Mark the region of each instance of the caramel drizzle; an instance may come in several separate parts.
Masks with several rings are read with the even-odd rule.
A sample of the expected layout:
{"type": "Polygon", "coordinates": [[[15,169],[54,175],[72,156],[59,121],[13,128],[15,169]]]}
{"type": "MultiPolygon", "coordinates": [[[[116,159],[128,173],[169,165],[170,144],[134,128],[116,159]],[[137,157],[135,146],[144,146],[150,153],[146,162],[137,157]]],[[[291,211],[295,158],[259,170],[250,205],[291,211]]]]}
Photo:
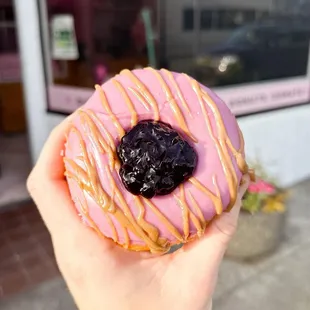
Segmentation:
{"type": "MultiPolygon", "coordinates": [[[[65,159],[65,161],[76,173],[71,173],[70,171],[66,171],[65,175],[77,182],[80,188],[84,191],[101,207],[102,211],[112,213],[113,215],[124,228],[132,231],[136,235],[143,240],[149,248],[156,252],[156,251],[161,252],[165,250],[155,242],[151,240],[144,230],[137,224],[132,214],[130,209],[118,188],[115,188],[116,195],[121,202],[123,210],[114,202],[111,201],[111,197],[106,192],[101,185],[96,169],[97,168],[92,156],[91,153],[87,152],[86,146],[82,136],[78,130],[74,127],[70,130],[78,135],[79,140],[84,162],[85,170],[73,161],[69,159],[65,159]],[[111,204],[116,207],[111,208],[111,204]]],[[[110,177],[109,169],[105,169],[108,173],[109,178],[112,182],[112,186],[116,187],[115,181],[113,177],[110,177]]],[[[125,233],[125,247],[128,242],[125,233]]]]}
{"type": "Polygon", "coordinates": [[[139,214],[137,218],[137,220],[139,224],[145,231],[149,232],[149,236],[155,243],[159,238],[159,230],[154,226],[146,222],[144,218],[145,216],[145,208],[142,202],[141,201],[140,197],[134,196],[134,198],[135,202],[139,209],[139,214]]]}
{"type": "Polygon", "coordinates": [[[147,111],[150,111],[150,107],[148,103],[145,99],[140,93],[140,92],[136,90],[133,88],[130,87],[128,88],[138,100],[138,102],[139,102],[144,106],[147,111]]]}
{"type": "MultiPolygon", "coordinates": [[[[247,167],[245,161],[242,157],[240,150],[236,150],[232,144],[227,133],[226,129],[219,111],[215,103],[205,91],[204,93],[197,81],[184,74],[191,84],[193,89],[197,96],[202,112],[204,116],[207,128],[211,138],[215,145],[222,167],[223,171],[226,177],[230,194],[230,202],[228,208],[231,208],[235,203],[237,196],[238,185],[237,175],[233,165],[229,151],[230,151],[237,162],[239,168],[242,173],[247,173],[247,167]],[[206,103],[212,112],[214,116],[217,129],[217,138],[215,135],[212,128],[208,113],[205,104],[206,103]]],[[[216,206],[217,213],[222,211],[223,207],[221,202],[221,206],[219,205],[216,206]]]]}
{"type": "Polygon", "coordinates": [[[202,235],[207,225],[207,223],[202,212],[202,211],[197,202],[194,198],[190,191],[189,191],[188,195],[189,195],[191,202],[194,208],[200,222],[200,226],[201,228],[200,230],[196,229],[198,230],[198,234],[202,235]]]}
{"type": "MultiPolygon", "coordinates": [[[[112,150],[114,152],[116,151],[116,147],[114,143],[113,139],[111,135],[102,124],[100,120],[96,114],[91,110],[86,110],[87,113],[91,118],[96,125],[100,130],[99,132],[102,131],[106,135],[108,142],[109,146],[112,150]]],[[[82,110],[81,112],[83,112],[82,110]]]]}
{"type": "Polygon", "coordinates": [[[114,113],[112,111],[108,102],[105,94],[101,86],[99,85],[95,85],[95,89],[98,91],[103,108],[105,109],[111,119],[118,131],[119,135],[120,138],[124,136],[125,134],[125,132],[118,120],[114,113]]]}
{"type": "Polygon", "coordinates": [[[150,209],[165,225],[168,230],[175,238],[181,242],[183,242],[184,241],[182,236],[175,226],[167,219],[164,215],[155,205],[151,200],[146,199],[142,197],[143,202],[147,205],[150,209]]]}
{"type": "MultiPolygon", "coordinates": [[[[149,250],[153,252],[165,252],[171,247],[167,239],[160,237],[158,229],[145,220],[145,205],[163,222],[169,232],[180,242],[185,242],[190,236],[190,223],[192,222],[196,229],[198,236],[202,236],[207,224],[201,209],[192,194],[188,192],[189,197],[195,213],[191,209],[187,201],[183,183],[180,187],[179,196],[174,196],[182,212],[184,237],[178,230],[164,215],[151,200],[134,196],[134,200],[139,212],[137,218],[134,217],[122,193],[118,187],[112,173],[120,168],[120,164],[115,155],[116,147],[111,135],[99,119],[96,114],[89,110],[80,112],[82,128],[86,136],[88,136],[93,146],[93,150],[103,154],[107,154],[109,161],[109,165],[104,167],[112,192],[110,197],[102,186],[98,174],[95,160],[91,152],[87,150],[85,142],[81,134],[76,128],[72,127],[71,132],[77,135],[83,156],[76,157],[82,162],[84,169],[73,160],[63,158],[67,165],[71,167],[74,173],[67,170],[65,175],[77,182],[83,193],[87,193],[98,205],[104,213],[112,231],[112,238],[115,242],[120,243],[115,226],[110,216],[114,216],[121,225],[124,238],[123,247],[135,250],[149,250]],[[130,243],[128,229],[145,242],[145,246],[130,243]]],[[[235,202],[237,189],[237,176],[229,152],[231,152],[237,163],[240,170],[245,174],[248,169],[243,157],[244,147],[244,142],[242,134],[239,128],[240,149],[236,150],[233,146],[227,134],[226,129],[217,106],[210,97],[199,85],[196,81],[185,75],[189,81],[198,98],[206,122],[207,128],[216,147],[230,191],[230,206],[235,202]],[[204,103],[206,103],[213,113],[217,127],[217,138],[213,132],[209,116],[204,103]]],[[[123,70],[121,74],[128,77],[138,88],[128,88],[136,97],[141,104],[148,110],[150,106],[153,108],[155,120],[159,120],[159,108],[157,102],[144,84],[129,70],[123,70]]],[[[155,70],[148,68],[158,78],[162,88],[180,126],[190,137],[195,139],[189,131],[182,113],[173,96],[169,87],[161,75],[155,70]]],[[[223,207],[215,174],[212,178],[215,194],[194,177],[189,180],[195,187],[209,197],[214,205],[217,214],[222,214],[223,207]]],[[[102,104],[117,130],[120,139],[124,135],[125,131],[111,109],[102,87],[96,84],[96,89],[99,93],[102,104]]],[[[131,125],[134,126],[138,121],[138,116],[133,103],[121,83],[113,78],[113,83],[121,94],[131,114],[131,125]]],[[[190,110],[172,73],[166,70],[161,70],[168,77],[175,89],[184,109],[190,114],[190,110]]],[[[84,215],[94,230],[101,236],[104,236],[89,215],[86,198],[82,208],[84,215]]]]}
{"type": "Polygon", "coordinates": [[[130,240],[128,231],[126,227],[122,225],[121,226],[123,233],[124,239],[124,243],[123,245],[125,249],[129,249],[130,245],[130,240]]]}
{"type": "Polygon", "coordinates": [[[131,115],[131,126],[133,127],[137,124],[138,120],[138,116],[133,104],[124,88],[120,82],[119,82],[115,79],[112,80],[112,81],[118,90],[122,95],[127,106],[131,115]]]}
{"type": "Polygon", "coordinates": [[[158,105],[154,97],[147,88],[132,72],[127,69],[124,70],[120,72],[122,73],[119,74],[126,76],[137,86],[138,90],[140,93],[152,107],[154,111],[154,120],[157,121],[159,120],[159,110],[158,105]]]}
{"type": "MultiPolygon", "coordinates": [[[[145,232],[145,234],[142,233],[140,237],[142,240],[147,241],[145,238],[149,239],[153,242],[150,243],[154,246],[154,245],[158,239],[159,235],[157,228],[156,228],[150,224],[146,223],[144,219],[145,210],[141,210],[142,204],[138,205],[140,208],[140,212],[139,216],[137,220],[137,226],[141,228],[141,232],[145,232]]],[[[116,193],[116,196],[120,202],[121,205],[125,215],[128,217],[128,214],[134,221],[130,208],[125,199],[122,193],[117,186],[117,185],[109,169],[109,168],[106,167],[106,173],[111,184],[116,193]]]]}
{"type": "MultiPolygon", "coordinates": [[[[181,241],[184,241],[178,231],[158,209],[154,204],[149,201],[146,201],[146,204],[152,209],[156,216],[160,218],[161,221],[165,224],[167,228],[174,237],[181,241]]],[[[140,226],[147,231],[149,236],[152,236],[153,241],[154,240],[158,239],[159,233],[157,229],[148,223],[145,222],[143,218],[144,214],[145,214],[145,210],[142,211],[142,203],[137,200],[136,199],[136,204],[137,204],[140,210],[140,216],[138,217],[138,221],[140,226]]],[[[114,181],[114,185],[113,189],[117,187],[114,180],[108,171],[107,174],[109,175],[109,179],[112,185],[114,181]]],[[[117,188],[116,191],[117,195],[119,199],[121,193],[117,188]]],[[[167,241],[163,239],[161,239],[161,240],[162,245],[167,243],[167,241]]],[[[121,199],[122,203],[123,207],[126,199],[121,199]]],[[[99,131],[98,133],[94,133],[99,135],[99,131]]],[[[115,122],[114,123],[116,126],[115,122]]]]}
{"type": "Polygon", "coordinates": [[[203,225],[201,224],[199,220],[191,210],[189,210],[190,219],[193,223],[197,231],[198,236],[202,236],[202,235],[204,231],[203,225]]]}
{"type": "MultiPolygon", "coordinates": [[[[219,140],[226,143],[229,149],[232,153],[232,154],[235,158],[238,166],[241,171],[247,171],[248,169],[247,165],[243,156],[244,144],[244,139],[241,131],[239,127],[238,128],[240,144],[240,146],[238,150],[233,146],[231,141],[228,136],[223,120],[217,106],[213,101],[209,95],[204,91],[202,91],[203,97],[204,100],[212,111],[215,116],[216,123],[217,125],[218,133],[220,136],[219,140]]],[[[226,149],[226,153],[228,153],[227,151],[226,149]]]]}
{"type": "Polygon", "coordinates": [[[186,123],[184,116],[181,111],[168,85],[163,78],[160,73],[152,68],[145,69],[153,73],[158,80],[166,96],[166,99],[170,106],[180,127],[193,142],[197,143],[197,140],[190,131],[186,123]]]}
{"type": "MultiPolygon", "coordinates": [[[[98,128],[91,118],[86,112],[82,111],[79,112],[80,116],[81,122],[84,128],[84,131],[86,131],[86,127],[85,126],[87,125],[90,131],[90,133],[89,137],[93,139],[94,143],[98,146],[98,150],[102,153],[107,153],[108,155],[110,167],[112,169],[114,168],[115,162],[117,160],[115,156],[115,147],[112,145],[107,143],[103,136],[101,135],[99,130],[98,128]]],[[[113,139],[112,142],[113,144],[113,139]]]]}
{"type": "Polygon", "coordinates": [[[182,208],[183,214],[183,219],[184,229],[183,227],[184,233],[184,239],[187,240],[189,235],[190,224],[189,219],[190,213],[189,209],[190,210],[185,197],[184,188],[184,184],[181,184],[180,187],[180,194],[181,196],[179,201],[182,208]]]}
{"type": "Polygon", "coordinates": [[[189,236],[190,232],[190,221],[192,221],[198,233],[198,234],[202,234],[203,229],[201,224],[199,220],[195,214],[191,211],[190,207],[187,202],[185,195],[184,184],[180,184],[180,198],[176,195],[174,195],[175,198],[177,202],[181,209],[183,218],[183,222],[184,240],[187,240],[189,236]]]}
{"type": "Polygon", "coordinates": [[[171,72],[165,69],[161,69],[160,71],[164,73],[162,74],[165,74],[173,85],[177,92],[177,94],[183,106],[183,107],[190,116],[192,117],[192,115],[188,105],[180,89],[180,88],[173,75],[171,72]]]}
{"type": "MultiPolygon", "coordinates": [[[[217,176],[213,175],[212,180],[214,188],[215,188],[216,196],[217,197],[218,197],[220,201],[221,199],[220,191],[219,189],[216,177],[217,176]]],[[[219,215],[223,212],[223,206],[221,202],[221,205],[215,205],[216,210],[216,214],[219,215]]]]}
{"type": "MultiPolygon", "coordinates": [[[[119,200],[122,207],[123,215],[129,217],[131,224],[125,223],[118,216],[117,220],[124,226],[123,233],[124,231],[125,241],[124,247],[128,247],[128,234],[124,229],[127,228],[131,230],[144,241],[152,251],[164,252],[168,249],[167,239],[159,238],[159,233],[157,229],[143,219],[145,212],[144,205],[136,203],[140,209],[140,214],[138,218],[138,225],[146,233],[136,233],[140,231],[132,222],[132,215],[130,209],[117,185],[111,173],[110,169],[106,168],[106,174],[112,187],[112,192],[115,192],[116,196],[119,200]],[[153,239],[153,244],[148,242],[153,239]],[[160,246],[156,246],[157,243],[160,246]]],[[[85,189],[88,178],[89,180],[89,184],[96,184],[93,187],[93,194],[91,194],[91,189],[87,188],[86,191],[102,208],[104,212],[111,212],[114,214],[119,211],[113,199],[109,198],[109,208],[107,208],[107,194],[102,188],[100,181],[93,171],[88,174],[85,170],[75,163],[75,161],[66,158],[64,159],[67,163],[75,171],[75,175],[67,171],[66,176],[75,180],[84,191],[85,189]]],[[[95,144],[100,152],[109,152],[113,147],[109,147],[92,119],[88,116],[86,112],[82,111],[80,113],[84,131],[86,131],[86,124],[92,136],[98,140],[95,144]]],[[[183,241],[179,233],[161,212],[157,208],[153,203],[152,205],[154,213],[165,223],[169,231],[179,240],[183,241]]],[[[84,165],[89,168],[94,162],[89,159],[84,141],[81,135],[79,133],[80,146],[82,150],[82,155],[79,159],[84,161],[84,165]]],[[[72,128],[72,131],[78,133],[77,129],[72,128]]],[[[110,156],[110,166],[112,160],[110,156]]],[[[119,169],[119,163],[117,165],[119,169]]]]}
{"type": "MultiPolygon", "coordinates": [[[[81,209],[80,210],[86,219],[91,228],[96,232],[99,236],[104,237],[104,236],[101,231],[90,216],[88,210],[87,203],[84,195],[84,202],[82,202],[79,198],[77,199],[81,209]]],[[[114,239],[117,241],[117,238],[114,239]]],[[[115,238],[115,235],[114,236],[115,238]]]]}
{"type": "Polygon", "coordinates": [[[207,196],[209,197],[215,207],[215,209],[218,215],[222,213],[223,208],[222,203],[220,196],[213,193],[205,186],[198,180],[195,178],[193,177],[189,179],[189,182],[193,184],[196,188],[202,192],[207,196]]]}
{"type": "Polygon", "coordinates": [[[111,215],[105,212],[104,213],[104,214],[108,223],[111,228],[112,234],[112,238],[114,242],[118,242],[118,236],[116,228],[110,216],[111,215]]]}
{"type": "MultiPolygon", "coordinates": [[[[136,204],[139,208],[140,214],[138,218],[138,222],[141,227],[145,230],[152,240],[157,241],[159,238],[159,231],[155,227],[148,223],[144,219],[145,210],[144,206],[136,196],[135,200],[136,204]]],[[[175,228],[165,216],[159,211],[155,205],[151,203],[151,205],[147,202],[148,206],[152,209],[156,216],[158,216],[161,220],[166,226],[169,231],[179,240],[181,239],[179,232],[175,228]]],[[[117,187],[115,182],[109,170],[107,174],[109,177],[110,182],[114,185],[112,189],[116,191],[116,195],[121,201],[124,208],[130,212],[129,206],[127,205],[125,200],[121,193],[117,187]]],[[[165,239],[161,238],[161,244],[166,244],[167,242],[165,239]]],[[[131,109],[135,109],[132,103],[131,105],[131,109]]],[[[101,127],[104,127],[98,118],[97,120],[101,123],[101,127]]],[[[97,132],[98,136],[100,137],[100,132],[97,132]]],[[[114,143],[113,149],[116,148],[114,143]]],[[[115,127],[117,125],[114,121],[115,127]]],[[[129,96],[126,97],[130,100],[129,96]]],[[[136,111],[133,112],[136,113],[136,111]]],[[[102,88],[101,89],[103,92],[102,88]]]]}

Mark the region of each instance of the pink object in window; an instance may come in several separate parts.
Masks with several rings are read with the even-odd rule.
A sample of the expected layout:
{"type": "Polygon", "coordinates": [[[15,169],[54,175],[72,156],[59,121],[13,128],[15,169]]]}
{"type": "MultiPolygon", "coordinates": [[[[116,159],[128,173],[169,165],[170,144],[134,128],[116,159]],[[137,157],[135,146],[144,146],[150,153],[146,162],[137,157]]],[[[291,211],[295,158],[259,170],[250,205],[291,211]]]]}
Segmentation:
{"type": "Polygon", "coordinates": [[[108,75],[108,70],[106,66],[102,64],[97,64],[95,68],[95,82],[98,84],[103,84],[106,79],[108,75]]]}

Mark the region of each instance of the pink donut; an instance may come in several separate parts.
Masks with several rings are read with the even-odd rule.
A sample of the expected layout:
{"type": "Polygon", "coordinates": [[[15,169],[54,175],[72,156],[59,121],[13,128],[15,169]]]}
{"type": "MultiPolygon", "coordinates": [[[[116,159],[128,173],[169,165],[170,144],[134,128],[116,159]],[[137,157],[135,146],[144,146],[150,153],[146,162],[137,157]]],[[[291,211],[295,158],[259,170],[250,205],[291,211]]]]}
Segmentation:
{"type": "Polygon", "coordinates": [[[243,137],[235,118],[225,103],[207,88],[185,74],[173,73],[163,69],[157,70],[146,68],[132,71],[125,70],[101,86],[97,85],[94,94],[78,112],[68,134],[64,159],[67,179],[71,195],[79,214],[84,222],[91,227],[101,236],[109,238],[126,249],[138,251],[149,251],[155,253],[165,253],[174,245],[188,242],[196,237],[202,236],[207,225],[215,216],[231,209],[235,202],[242,176],[249,171],[245,160],[243,137]],[[143,120],[160,121],[170,125],[190,144],[197,154],[198,162],[192,176],[182,183],[171,193],[149,199],[130,193],[124,186],[119,173],[121,164],[117,152],[117,148],[123,136],[143,120]]]}

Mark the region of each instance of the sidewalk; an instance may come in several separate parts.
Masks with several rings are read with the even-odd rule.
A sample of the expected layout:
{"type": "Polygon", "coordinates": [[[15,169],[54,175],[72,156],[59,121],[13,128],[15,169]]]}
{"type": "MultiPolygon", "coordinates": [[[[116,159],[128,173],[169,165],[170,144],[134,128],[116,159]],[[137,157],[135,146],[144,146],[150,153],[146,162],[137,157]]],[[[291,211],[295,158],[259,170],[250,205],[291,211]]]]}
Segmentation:
{"type": "Polygon", "coordinates": [[[289,204],[289,209],[288,226],[286,232],[286,239],[276,253],[257,262],[249,263],[243,263],[226,260],[222,264],[216,293],[214,297],[214,310],[254,310],[258,309],[271,310],[306,310],[310,309],[310,204],[310,181],[306,181],[292,189],[289,204]]]}
{"type": "MultiPolygon", "coordinates": [[[[218,285],[214,297],[214,310],[306,310],[310,309],[310,221],[310,179],[292,189],[292,196],[289,202],[289,215],[286,239],[276,253],[259,261],[250,263],[244,263],[228,260],[224,260],[220,271],[218,285]]],[[[70,297],[62,280],[58,278],[52,281],[44,283],[35,289],[15,297],[0,304],[0,310],[72,310],[76,309],[70,297]]]]}

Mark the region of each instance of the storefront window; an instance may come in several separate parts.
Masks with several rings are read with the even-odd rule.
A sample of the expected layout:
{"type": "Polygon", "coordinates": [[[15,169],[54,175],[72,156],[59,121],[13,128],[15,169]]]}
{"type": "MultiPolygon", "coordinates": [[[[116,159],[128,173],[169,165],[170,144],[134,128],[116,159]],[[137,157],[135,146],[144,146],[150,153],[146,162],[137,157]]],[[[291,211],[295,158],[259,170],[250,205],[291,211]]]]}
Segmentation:
{"type": "Polygon", "coordinates": [[[131,1],[117,0],[109,1],[61,0],[47,0],[48,21],[50,34],[49,44],[51,51],[53,73],[53,82],[57,84],[84,87],[93,87],[95,82],[102,82],[110,76],[116,74],[124,67],[131,68],[149,65],[149,49],[156,49],[155,39],[156,1],[131,1]],[[152,27],[146,33],[145,28],[149,22],[152,27]],[[152,40],[152,44],[148,44],[147,40],[152,40]]]}
{"type": "Polygon", "coordinates": [[[253,0],[249,1],[225,0],[218,4],[200,0],[165,0],[91,0],[47,0],[46,5],[48,20],[41,21],[48,24],[49,33],[45,37],[49,37],[50,61],[52,70],[49,95],[50,101],[49,109],[69,112],[80,105],[91,94],[94,83],[102,83],[125,67],[131,69],[149,65],[156,67],[165,67],[170,70],[188,73],[205,85],[215,89],[228,103],[236,114],[251,113],[309,101],[308,63],[310,36],[310,11],[306,9],[310,4],[310,0],[305,0],[302,4],[290,5],[284,0],[253,0]],[[81,94],[80,98],[75,98],[76,94],[81,94]],[[71,101],[76,103],[69,107],[71,101]],[[67,101],[59,100],[66,97],[67,101]]]}

